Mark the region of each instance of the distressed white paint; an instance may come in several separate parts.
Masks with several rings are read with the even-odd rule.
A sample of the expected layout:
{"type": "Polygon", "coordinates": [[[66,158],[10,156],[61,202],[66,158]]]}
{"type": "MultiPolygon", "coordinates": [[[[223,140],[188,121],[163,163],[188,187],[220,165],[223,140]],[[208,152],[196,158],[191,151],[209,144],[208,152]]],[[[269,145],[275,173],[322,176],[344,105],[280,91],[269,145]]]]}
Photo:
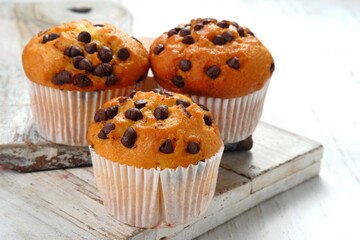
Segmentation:
{"type": "MultiPolygon", "coordinates": [[[[112,237],[122,239],[133,237],[133,239],[150,239],[167,236],[171,239],[185,239],[195,237],[228,220],[264,200],[278,193],[286,190],[317,174],[319,169],[319,159],[307,160],[315,156],[310,152],[321,147],[318,143],[314,142],[262,123],[262,129],[268,128],[272,131],[271,138],[263,139],[261,132],[256,132],[254,136],[261,142],[270,141],[275,138],[286,138],[290,135],[299,138],[304,145],[309,145],[308,151],[299,153],[298,157],[289,162],[285,161],[284,165],[289,165],[301,158],[304,162],[315,163],[296,171],[290,171],[280,180],[252,194],[251,190],[255,179],[261,177],[262,173],[253,179],[242,177],[249,174],[249,171],[238,172],[234,170],[220,169],[218,182],[215,196],[207,212],[198,219],[188,224],[174,228],[143,231],[123,224],[112,218],[106,213],[96,187],[91,168],[85,168],[49,171],[21,174],[8,170],[0,171],[0,230],[0,238],[11,237],[18,240],[27,235],[33,239],[39,239],[43,236],[54,239],[72,238],[83,239],[100,239],[104,237],[108,238],[112,237]]],[[[276,158],[283,153],[278,148],[276,152],[269,151],[267,155],[272,155],[276,158]]],[[[250,161],[249,155],[244,155],[244,159],[239,159],[246,164],[250,161]]],[[[275,171],[279,166],[275,165],[267,170],[275,171]]],[[[223,159],[223,164],[229,164],[227,159],[223,159]]],[[[253,151],[255,155],[258,151],[255,147],[253,151]]]]}

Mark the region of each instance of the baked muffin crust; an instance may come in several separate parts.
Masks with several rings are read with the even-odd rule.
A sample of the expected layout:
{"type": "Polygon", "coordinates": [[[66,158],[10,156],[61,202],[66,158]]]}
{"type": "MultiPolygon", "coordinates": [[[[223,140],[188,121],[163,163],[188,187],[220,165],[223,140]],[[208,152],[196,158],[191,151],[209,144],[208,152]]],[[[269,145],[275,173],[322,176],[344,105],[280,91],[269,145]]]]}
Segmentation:
{"type": "Polygon", "coordinates": [[[271,76],[274,70],[274,61],[270,53],[249,28],[239,26],[236,22],[224,20],[219,22],[215,19],[204,19],[200,18],[191,20],[190,24],[182,24],[177,27],[166,32],[155,40],[150,47],[150,64],[155,78],[160,85],[166,89],[171,91],[190,94],[224,98],[232,98],[244,96],[262,88],[264,84],[271,76]]]}
{"type": "Polygon", "coordinates": [[[116,98],[105,103],[96,113],[94,119],[89,128],[87,137],[89,145],[93,147],[96,153],[114,162],[147,169],[154,168],[162,169],[169,168],[176,168],[180,166],[186,167],[190,164],[197,164],[199,161],[207,159],[215,155],[219,150],[222,144],[218,128],[216,124],[213,120],[212,114],[207,111],[205,107],[200,106],[195,103],[189,98],[180,94],[162,91],[157,89],[152,92],[133,92],[129,96],[116,98]]]}
{"type": "Polygon", "coordinates": [[[139,41],[110,24],[94,24],[86,20],[68,22],[38,34],[31,39],[24,49],[22,57],[23,66],[25,73],[30,80],[39,84],[50,87],[65,90],[91,91],[127,87],[141,81],[146,78],[149,66],[148,53],[139,41]]]}

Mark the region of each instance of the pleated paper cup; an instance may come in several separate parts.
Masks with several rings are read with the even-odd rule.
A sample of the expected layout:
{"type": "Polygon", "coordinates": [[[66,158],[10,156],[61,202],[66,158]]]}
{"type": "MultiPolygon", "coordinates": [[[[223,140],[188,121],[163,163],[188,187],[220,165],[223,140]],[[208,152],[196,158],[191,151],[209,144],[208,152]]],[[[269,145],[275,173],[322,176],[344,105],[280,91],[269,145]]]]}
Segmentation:
{"type": "Polygon", "coordinates": [[[270,78],[260,90],[254,92],[243,97],[226,99],[195,95],[189,95],[193,100],[194,102],[202,104],[208,108],[213,115],[214,119],[218,126],[224,143],[234,143],[245,139],[252,135],[259,122],[262,112],[266,95],[270,81],[270,78]]]}
{"type": "Polygon", "coordinates": [[[88,127],[94,116],[96,111],[100,108],[103,103],[113,98],[126,95],[133,89],[138,90],[142,89],[144,83],[142,82],[138,84],[122,88],[88,92],[60,90],[38,84],[30,81],[30,97],[34,123],[37,131],[44,138],[54,143],[76,146],[87,146],[86,135],[88,127]]]}
{"type": "Polygon", "coordinates": [[[100,156],[90,147],[95,177],[98,189],[103,200],[105,208],[109,213],[122,222],[130,225],[143,228],[172,227],[178,225],[185,224],[203,214],[207,209],[214,194],[217,180],[219,164],[224,150],[223,145],[218,152],[212,157],[204,161],[200,161],[197,165],[189,165],[187,168],[179,167],[175,169],[166,169],[162,170],[138,168],[117,163],[100,156]]]}

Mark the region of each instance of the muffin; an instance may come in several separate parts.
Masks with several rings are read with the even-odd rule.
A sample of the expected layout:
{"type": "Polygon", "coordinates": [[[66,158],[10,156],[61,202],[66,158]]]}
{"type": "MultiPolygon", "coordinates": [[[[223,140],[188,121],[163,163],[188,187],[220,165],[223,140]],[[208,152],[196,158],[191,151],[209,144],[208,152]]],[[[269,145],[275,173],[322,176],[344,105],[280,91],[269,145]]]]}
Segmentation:
{"type": "Polygon", "coordinates": [[[219,164],[223,151],[223,145],[218,128],[211,113],[196,104],[189,98],[183,95],[164,91],[155,90],[151,92],[133,91],[129,96],[115,98],[105,103],[96,113],[93,121],[90,125],[87,136],[93,163],[94,173],[98,189],[102,197],[106,210],[119,220],[130,225],[143,228],[168,227],[186,223],[205,212],[213,196],[216,184],[219,164]]]}
{"type": "Polygon", "coordinates": [[[262,112],[264,101],[270,80],[275,67],[273,58],[270,53],[249,28],[243,27],[235,22],[226,20],[220,21],[210,18],[191,20],[190,24],[182,24],[164,33],[153,42],[150,48],[150,65],[156,81],[162,88],[172,91],[186,94],[192,97],[194,101],[206,105],[213,114],[221,133],[223,143],[235,143],[247,139],[251,139],[251,135],[259,121],[262,112]]]}
{"type": "Polygon", "coordinates": [[[22,59],[24,71],[30,81],[30,95],[35,127],[41,136],[50,141],[61,144],[83,146],[87,146],[86,137],[86,131],[96,110],[106,101],[117,96],[128,94],[132,89],[141,89],[142,80],[146,78],[149,66],[148,52],[136,39],[121,31],[111,24],[94,24],[86,20],[80,20],[63,24],[40,33],[32,38],[23,50],[22,59]]]}

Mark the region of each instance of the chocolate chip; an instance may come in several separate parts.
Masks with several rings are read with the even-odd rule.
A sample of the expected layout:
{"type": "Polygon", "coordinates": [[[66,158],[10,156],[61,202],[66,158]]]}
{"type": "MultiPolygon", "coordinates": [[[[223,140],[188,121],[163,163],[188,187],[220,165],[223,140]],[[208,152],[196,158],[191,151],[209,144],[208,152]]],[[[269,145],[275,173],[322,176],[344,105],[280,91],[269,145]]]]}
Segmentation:
{"type": "Polygon", "coordinates": [[[94,117],[94,121],[97,122],[105,121],[109,118],[107,118],[106,109],[100,109],[98,110],[97,110],[94,117]]]}
{"type": "Polygon", "coordinates": [[[69,10],[76,13],[87,13],[91,11],[93,9],[90,7],[75,7],[67,9],[69,10]]]}
{"type": "Polygon", "coordinates": [[[92,81],[84,74],[80,73],[80,75],[79,73],[76,81],[76,86],[81,87],[86,87],[91,85],[92,81]]]}
{"type": "Polygon", "coordinates": [[[212,40],[212,42],[216,45],[224,45],[226,42],[224,38],[225,37],[223,37],[220,35],[215,35],[212,40]]]}
{"type": "Polygon", "coordinates": [[[178,105],[180,109],[181,108],[185,114],[189,117],[191,117],[191,115],[186,109],[184,105],[180,104],[178,105]]]}
{"type": "Polygon", "coordinates": [[[243,28],[239,27],[241,28],[238,28],[237,32],[238,32],[240,37],[245,37],[245,33],[243,28]]]}
{"type": "Polygon", "coordinates": [[[121,138],[121,142],[124,146],[128,148],[132,148],[133,147],[137,137],[137,135],[135,131],[132,127],[128,127],[124,133],[123,137],[121,138]]]}
{"type": "Polygon", "coordinates": [[[204,120],[205,124],[209,126],[212,125],[213,120],[212,119],[210,116],[211,115],[205,114],[204,115],[204,120]]]}
{"type": "Polygon", "coordinates": [[[201,108],[206,111],[210,111],[209,110],[205,105],[201,104],[198,103],[197,105],[201,108]]]}
{"type": "Polygon", "coordinates": [[[127,101],[128,97],[120,97],[119,101],[118,99],[119,103],[123,103],[123,102],[127,101]]]}
{"type": "Polygon", "coordinates": [[[142,99],[135,101],[134,104],[137,109],[141,109],[146,106],[147,102],[145,99],[142,99]]]}
{"type": "Polygon", "coordinates": [[[187,35],[186,37],[185,35],[182,41],[183,43],[188,44],[193,44],[194,42],[194,41],[191,35],[187,35]]]}
{"type": "Polygon", "coordinates": [[[93,73],[94,75],[102,77],[103,76],[110,75],[112,72],[112,66],[110,64],[106,63],[102,63],[98,65],[97,65],[94,70],[93,73]]]}
{"type": "Polygon", "coordinates": [[[64,54],[70,57],[81,56],[83,56],[84,55],[82,50],[78,47],[74,46],[69,46],[65,49],[64,54]]]}
{"type": "Polygon", "coordinates": [[[166,139],[168,140],[164,140],[166,141],[160,146],[159,151],[163,153],[172,153],[174,151],[171,140],[170,139],[166,139]]]}
{"type": "Polygon", "coordinates": [[[184,28],[179,31],[179,35],[183,37],[191,34],[191,33],[190,29],[186,28],[184,28]]]}
{"type": "Polygon", "coordinates": [[[212,22],[209,20],[205,20],[201,23],[204,25],[206,25],[210,23],[212,22]]]}
{"type": "Polygon", "coordinates": [[[86,31],[83,31],[79,33],[78,37],[78,41],[84,42],[85,43],[89,43],[91,41],[91,37],[90,33],[86,31]]]}
{"type": "Polygon", "coordinates": [[[133,121],[137,121],[142,119],[143,117],[143,116],[140,110],[136,108],[129,108],[125,113],[125,117],[133,121]]]}
{"type": "Polygon", "coordinates": [[[178,33],[178,31],[174,29],[170,29],[172,30],[169,30],[167,34],[168,36],[169,37],[170,37],[178,33]]]}
{"type": "Polygon", "coordinates": [[[56,74],[52,77],[52,83],[58,85],[62,85],[67,83],[71,83],[72,82],[70,72],[65,70],[61,72],[56,74]]]}
{"type": "Polygon", "coordinates": [[[80,59],[79,65],[78,63],[79,69],[84,70],[88,71],[86,72],[91,72],[92,70],[92,65],[90,61],[91,60],[89,60],[85,58],[84,57],[81,61],[80,59]]]}
{"type": "Polygon", "coordinates": [[[60,35],[56,33],[52,33],[48,35],[48,41],[51,41],[56,39],[60,37],[60,35]]]}
{"type": "Polygon", "coordinates": [[[185,28],[182,26],[178,26],[174,28],[177,34],[180,30],[181,30],[185,28]]]}
{"type": "Polygon", "coordinates": [[[167,97],[171,97],[174,95],[170,93],[165,90],[161,90],[160,92],[159,90],[159,94],[163,95],[167,97]]]}
{"type": "Polygon", "coordinates": [[[221,28],[229,28],[229,23],[226,21],[224,20],[220,22],[216,25],[219,26],[221,28]]]}
{"type": "Polygon", "coordinates": [[[142,44],[142,42],[138,39],[136,37],[132,36],[131,38],[138,42],[138,43],[142,44]]]}
{"type": "Polygon", "coordinates": [[[111,122],[107,122],[106,124],[105,122],[103,129],[102,127],[102,131],[106,134],[110,133],[111,131],[115,129],[115,124],[111,122]]]}
{"type": "Polygon", "coordinates": [[[79,69],[79,65],[80,61],[84,59],[84,57],[82,56],[77,56],[73,58],[73,61],[72,61],[75,68],[79,69]]]}
{"type": "Polygon", "coordinates": [[[101,61],[105,63],[107,63],[111,61],[113,56],[112,52],[110,48],[106,46],[102,46],[98,51],[98,55],[101,61]]]}
{"type": "Polygon", "coordinates": [[[275,65],[274,62],[272,62],[270,68],[270,73],[273,73],[275,69],[275,65]]]}
{"type": "Polygon", "coordinates": [[[154,49],[155,50],[153,50],[156,55],[160,54],[165,48],[165,45],[163,44],[159,44],[155,46],[154,49]]]}
{"type": "Polygon", "coordinates": [[[190,102],[184,99],[177,99],[176,102],[177,105],[181,105],[185,107],[186,108],[190,106],[190,102]]]}
{"type": "Polygon", "coordinates": [[[219,76],[220,72],[220,68],[218,66],[214,65],[210,67],[206,70],[206,74],[212,79],[214,79],[219,76]]]}
{"type": "Polygon", "coordinates": [[[182,71],[186,71],[190,70],[191,66],[191,62],[190,61],[186,59],[182,59],[179,63],[179,67],[182,71]]]}
{"type": "Polygon", "coordinates": [[[129,98],[133,98],[138,91],[134,90],[132,90],[128,95],[129,98]]]}
{"type": "Polygon", "coordinates": [[[46,42],[54,40],[60,37],[60,35],[56,33],[52,33],[48,35],[44,35],[43,38],[42,43],[45,44],[46,42]]]}
{"type": "Polygon", "coordinates": [[[187,152],[193,154],[195,154],[199,152],[200,151],[200,147],[199,143],[195,141],[192,141],[188,143],[187,148],[187,152]]]}
{"type": "Polygon", "coordinates": [[[229,31],[225,31],[221,36],[225,39],[226,42],[229,42],[233,40],[234,38],[233,34],[229,31]]]}
{"type": "Polygon", "coordinates": [[[85,51],[89,53],[90,54],[95,53],[93,52],[97,52],[97,44],[95,43],[91,43],[85,46],[85,51]]]}
{"type": "Polygon", "coordinates": [[[234,69],[239,69],[240,67],[239,59],[237,57],[233,57],[233,58],[228,59],[226,63],[228,66],[234,69]]]}
{"type": "Polygon", "coordinates": [[[136,81],[136,83],[140,83],[143,79],[144,81],[144,78],[141,74],[136,81]]]}
{"type": "Polygon", "coordinates": [[[106,110],[106,115],[108,119],[112,119],[113,118],[117,115],[118,111],[118,106],[114,105],[115,106],[108,107],[106,110]]]}
{"type": "Polygon", "coordinates": [[[211,23],[211,22],[215,22],[216,24],[217,20],[213,18],[206,18],[204,19],[203,19],[202,23],[205,25],[211,23]]]}
{"type": "Polygon", "coordinates": [[[127,60],[129,58],[130,54],[131,53],[127,50],[129,49],[123,48],[121,48],[118,52],[117,54],[120,59],[123,60],[127,60]]]}
{"type": "Polygon", "coordinates": [[[165,105],[161,105],[157,107],[154,111],[154,115],[157,120],[163,120],[168,118],[168,107],[165,105]]]}
{"type": "Polygon", "coordinates": [[[100,24],[95,24],[92,26],[97,27],[104,27],[106,25],[100,24]]]}
{"type": "Polygon", "coordinates": [[[100,131],[97,136],[101,139],[108,139],[107,135],[105,134],[107,133],[104,133],[103,129],[101,130],[100,131]]]}
{"type": "Polygon", "coordinates": [[[239,28],[239,24],[236,22],[231,22],[231,26],[232,25],[237,28],[239,28]]]}
{"type": "Polygon", "coordinates": [[[254,36],[254,33],[252,31],[248,30],[247,33],[248,34],[252,36],[254,36]]]}
{"type": "Polygon", "coordinates": [[[197,31],[201,30],[204,26],[202,23],[199,23],[194,26],[194,30],[197,31]]]}
{"type": "Polygon", "coordinates": [[[116,75],[112,74],[107,76],[106,77],[105,85],[107,86],[111,86],[116,85],[116,84],[118,81],[118,79],[116,75]]]}
{"type": "Polygon", "coordinates": [[[172,78],[172,81],[174,85],[180,88],[184,87],[185,83],[183,81],[183,77],[181,76],[176,76],[172,78]]]}

